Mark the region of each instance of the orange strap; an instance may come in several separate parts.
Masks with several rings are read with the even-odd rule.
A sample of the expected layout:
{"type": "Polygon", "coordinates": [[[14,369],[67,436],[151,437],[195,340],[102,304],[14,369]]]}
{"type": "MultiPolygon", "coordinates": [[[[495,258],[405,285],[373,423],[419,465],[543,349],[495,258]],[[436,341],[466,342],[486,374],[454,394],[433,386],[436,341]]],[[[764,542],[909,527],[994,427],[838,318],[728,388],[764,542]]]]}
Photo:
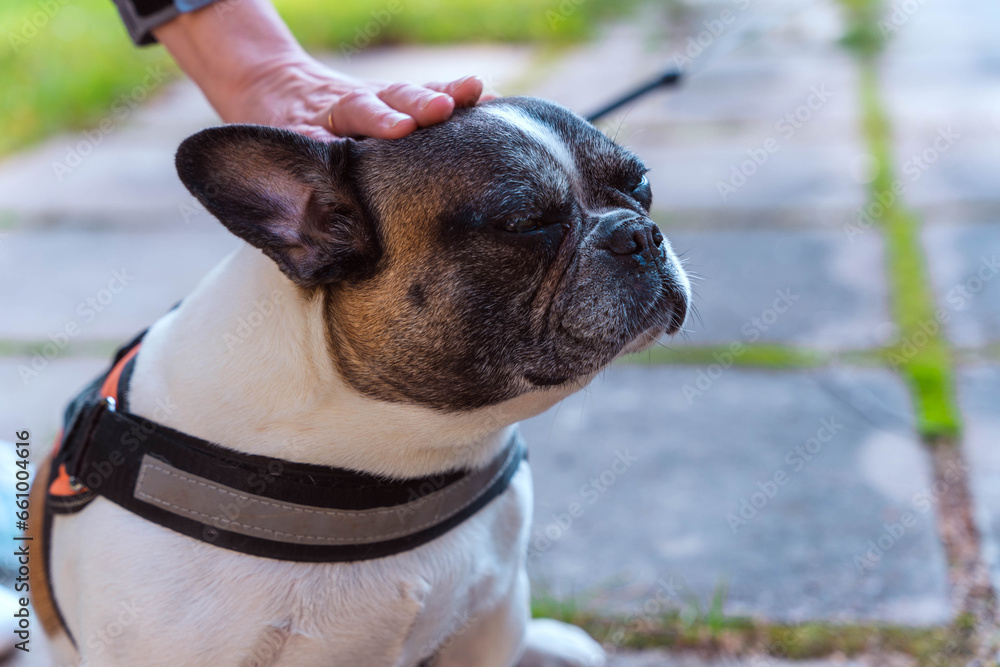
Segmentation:
{"type": "MultiPolygon", "coordinates": [[[[120,377],[125,364],[137,354],[140,346],[137,344],[131,349],[118,361],[105,378],[100,390],[100,395],[118,400],[118,389],[120,377]]],[[[60,465],[58,473],[49,488],[49,494],[56,496],[73,496],[87,491],[86,487],[78,486],[74,487],[64,465],[60,465]]],[[[64,433],[60,431],[55,440],[53,451],[53,456],[59,451],[64,433]]]]}

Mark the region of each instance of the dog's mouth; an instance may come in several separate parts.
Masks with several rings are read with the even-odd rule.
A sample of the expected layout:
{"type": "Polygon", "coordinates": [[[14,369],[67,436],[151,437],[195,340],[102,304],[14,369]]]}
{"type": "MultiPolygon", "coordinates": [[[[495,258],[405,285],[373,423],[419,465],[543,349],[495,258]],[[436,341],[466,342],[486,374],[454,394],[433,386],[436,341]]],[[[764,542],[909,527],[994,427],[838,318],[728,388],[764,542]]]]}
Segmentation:
{"type": "Polygon", "coordinates": [[[615,356],[622,350],[630,347],[638,340],[650,337],[655,339],[664,335],[671,336],[681,331],[686,320],[689,307],[690,295],[686,280],[679,268],[664,263],[655,273],[655,278],[647,276],[642,287],[634,286],[630,295],[622,296],[630,304],[627,317],[619,329],[617,335],[611,334],[608,341],[609,347],[616,347],[615,356]]]}
{"type": "Polygon", "coordinates": [[[665,318],[661,316],[660,321],[655,323],[647,330],[655,328],[661,329],[661,333],[672,336],[681,330],[687,317],[690,298],[685,287],[677,284],[664,289],[655,308],[656,312],[665,314],[665,318]]]}
{"type": "Polygon", "coordinates": [[[569,375],[554,377],[550,377],[538,375],[530,373],[525,373],[524,376],[530,383],[538,387],[549,387],[561,385],[571,380],[575,376],[569,375]]]}
{"type": "Polygon", "coordinates": [[[536,347],[535,361],[522,371],[522,377],[532,386],[541,389],[555,387],[593,375],[622,355],[643,351],[653,345],[664,335],[671,336],[681,331],[687,315],[690,298],[686,280],[678,267],[665,263],[653,274],[635,277],[631,292],[622,292],[616,300],[621,307],[615,309],[612,301],[587,294],[570,304],[566,303],[561,317],[555,322],[547,344],[536,347]],[[592,309],[586,304],[594,304],[592,309]]]}

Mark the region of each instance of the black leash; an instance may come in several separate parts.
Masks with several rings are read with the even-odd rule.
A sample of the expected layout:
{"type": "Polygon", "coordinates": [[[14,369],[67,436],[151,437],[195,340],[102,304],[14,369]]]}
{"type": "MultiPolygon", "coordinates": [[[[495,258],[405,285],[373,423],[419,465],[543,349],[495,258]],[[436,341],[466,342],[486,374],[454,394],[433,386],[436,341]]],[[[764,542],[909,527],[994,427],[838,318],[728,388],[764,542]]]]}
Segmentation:
{"type": "Polygon", "coordinates": [[[618,98],[596,111],[584,117],[590,122],[593,123],[623,106],[645,95],[658,89],[672,87],[678,85],[682,79],[682,72],[677,69],[670,69],[648,82],[643,84],[618,98]]]}

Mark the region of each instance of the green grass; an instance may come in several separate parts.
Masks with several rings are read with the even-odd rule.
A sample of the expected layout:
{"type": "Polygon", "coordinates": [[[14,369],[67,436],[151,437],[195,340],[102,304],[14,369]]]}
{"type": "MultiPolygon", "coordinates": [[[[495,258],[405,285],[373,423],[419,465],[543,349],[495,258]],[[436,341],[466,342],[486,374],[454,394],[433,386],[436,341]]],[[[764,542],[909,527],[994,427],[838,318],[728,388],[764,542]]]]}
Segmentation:
{"type": "Polygon", "coordinates": [[[28,145],[56,131],[88,127],[110,118],[117,127],[131,111],[127,104],[135,87],[142,84],[147,67],[165,66],[166,59],[162,49],[137,50],[129,42],[113,4],[107,0],[6,0],[0,7],[0,127],[0,156],[28,145]]]}
{"type": "Polygon", "coordinates": [[[864,59],[871,59],[880,54],[885,45],[885,40],[878,26],[884,8],[880,0],[839,0],[845,12],[847,29],[841,40],[841,44],[854,53],[864,59]]]}
{"type": "Polygon", "coordinates": [[[758,344],[753,345],[739,343],[738,347],[728,346],[686,346],[672,348],[657,346],[643,352],[623,357],[619,363],[641,365],[677,364],[688,365],[714,365],[775,369],[788,369],[811,368],[823,366],[831,360],[831,354],[822,351],[778,345],[758,344]]]}
{"type": "Polygon", "coordinates": [[[584,603],[543,597],[533,600],[532,611],[534,617],[554,618],[582,627],[608,650],[658,648],[748,656],[765,655],[780,659],[807,660],[839,655],[850,658],[866,654],[894,653],[912,656],[920,667],[965,667],[973,655],[974,620],[961,614],[950,627],[918,628],[875,623],[862,625],[815,622],[799,624],[768,623],[746,617],[728,616],[722,612],[723,592],[717,592],[706,611],[694,606],[653,615],[617,616],[600,614],[588,609],[584,603]]]}
{"type": "Polygon", "coordinates": [[[370,43],[387,44],[408,42],[445,43],[488,41],[523,42],[569,42],[588,37],[598,19],[620,12],[634,4],[634,0],[619,3],[612,0],[496,0],[485,2],[481,0],[357,0],[319,5],[313,0],[276,0],[275,5],[299,40],[308,47],[338,52],[364,47],[370,43]]]}
{"type": "Polygon", "coordinates": [[[18,220],[16,215],[12,212],[3,210],[0,210],[0,245],[9,236],[12,230],[16,229],[18,220]]]}
{"type": "Polygon", "coordinates": [[[36,355],[53,358],[74,357],[111,358],[115,352],[126,340],[82,340],[72,341],[63,348],[59,348],[53,356],[53,347],[50,341],[27,341],[7,339],[0,339],[0,357],[23,357],[30,358],[36,355]]]}
{"type": "Polygon", "coordinates": [[[952,442],[961,430],[960,415],[955,396],[954,363],[943,325],[936,316],[938,310],[920,238],[920,220],[902,201],[905,191],[898,186],[893,167],[891,126],[879,93],[877,57],[883,41],[879,33],[877,46],[856,37],[874,26],[881,11],[881,4],[875,0],[842,0],[851,21],[846,41],[858,55],[861,71],[862,132],[869,150],[877,162],[877,173],[868,188],[868,210],[884,234],[888,275],[894,317],[900,332],[899,342],[885,353],[885,358],[905,379],[913,396],[920,433],[930,442],[952,442]]]}
{"type": "MultiPolygon", "coordinates": [[[[4,0],[0,10],[0,157],[25,147],[55,132],[96,127],[101,121],[111,122],[111,132],[128,119],[133,91],[142,84],[149,67],[165,67],[172,76],[177,73],[163,47],[134,48],[110,0],[4,0]]],[[[588,37],[599,18],[623,11],[637,0],[489,0],[351,0],[318,4],[315,0],[276,0],[275,4],[297,36],[310,49],[351,55],[369,45],[408,42],[531,41],[559,44],[588,37]]],[[[143,96],[157,91],[138,91],[143,96]]]]}

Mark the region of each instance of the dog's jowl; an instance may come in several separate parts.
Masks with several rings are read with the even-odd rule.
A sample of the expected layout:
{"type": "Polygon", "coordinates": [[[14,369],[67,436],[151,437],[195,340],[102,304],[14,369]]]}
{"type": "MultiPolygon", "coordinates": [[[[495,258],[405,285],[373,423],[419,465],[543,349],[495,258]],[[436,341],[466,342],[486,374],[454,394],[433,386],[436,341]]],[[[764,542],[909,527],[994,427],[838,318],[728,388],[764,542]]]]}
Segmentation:
{"type": "Polygon", "coordinates": [[[529,617],[525,560],[532,499],[530,471],[515,424],[543,411],[585,384],[619,355],[645,348],[683,325],[690,296],[688,282],[670,246],[649,215],[651,193],[642,162],[568,110],[541,100],[510,97],[456,112],[452,119],[400,139],[320,143],[287,131],[252,125],[208,129],[184,141],[176,155],[179,177],[200,202],[246,245],[223,261],[183,302],[121,351],[110,367],[70,405],[60,446],[41,473],[33,495],[46,511],[31,529],[46,560],[34,600],[59,664],[243,667],[254,665],[407,667],[602,665],[601,648],[579,628],[529,617]]]}

